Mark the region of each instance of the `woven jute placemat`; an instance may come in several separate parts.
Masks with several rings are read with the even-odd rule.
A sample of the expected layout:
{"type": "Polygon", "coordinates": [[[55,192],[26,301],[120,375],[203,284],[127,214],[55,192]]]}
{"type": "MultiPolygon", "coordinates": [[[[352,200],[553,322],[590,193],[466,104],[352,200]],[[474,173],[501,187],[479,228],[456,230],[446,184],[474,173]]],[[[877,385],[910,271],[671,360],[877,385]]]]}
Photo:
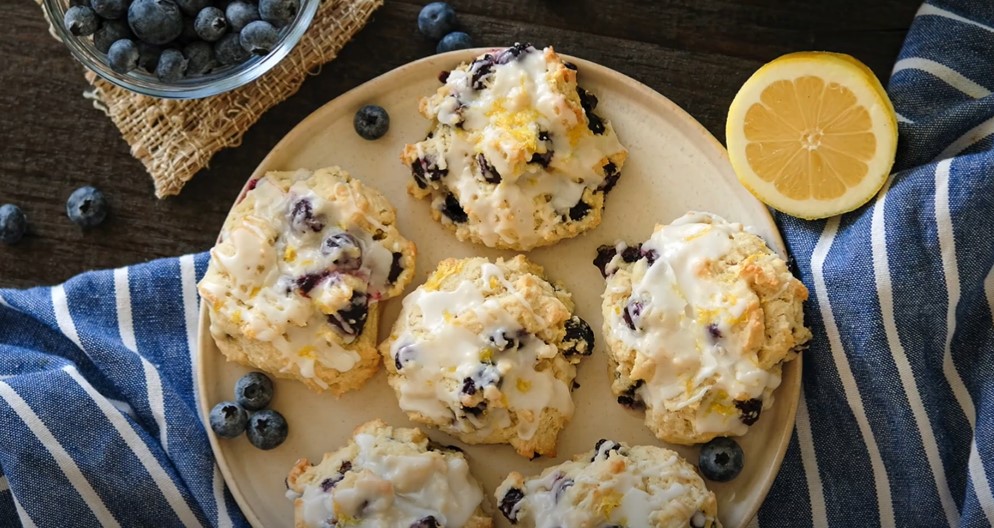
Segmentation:
{"type": "Polygon", "coordinates": [[[382,5],[383,0],[322,0],[310,27],[295,48],[278,65],[255,81],[235,90],[217,96],[194,100],[167,100],[140,95],[118,87],[87,71],[84,77],[93,87],[85,96],[93,99],[96,107],[106,113],[121,132],[124,139],[130,146],[132,155],[142,162],[153,178],[156,196],[160,198],[177,194],[192,176],[207,165],[214,154],[223,148],[237,146],[246,130],[267,110],[297,92],[307,75],[334,58],[345,44],[366,24],[374,10],[382,5]]]}

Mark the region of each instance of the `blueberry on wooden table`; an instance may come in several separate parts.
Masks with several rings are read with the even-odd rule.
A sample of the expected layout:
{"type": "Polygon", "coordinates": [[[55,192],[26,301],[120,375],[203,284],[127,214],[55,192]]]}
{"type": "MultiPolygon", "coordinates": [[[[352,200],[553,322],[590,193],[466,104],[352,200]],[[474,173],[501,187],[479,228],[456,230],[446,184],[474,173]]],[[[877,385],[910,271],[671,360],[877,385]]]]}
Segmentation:
{"type": "Polygon", "coordinates": [[[379,138],[386,134],[390,125],[390,119],[388,114],[384,108],[376,105],[365,105],[356,112],[353,122],[355,130],[362,138],[369,140],[374,140],[379,138]]]}
{"type": "Polygon", "coordinates": [[[78,36],[87,36],[96,32],[100,25],[100,21],[97,15],[93,9],[87,6],[82,5],[78,5],[69,8],[64,15],[64,24],[71,34],[78,36]]]}
{"type": "Polygon", "coordinates": [[[18,243],[23,237],[27,230],[27,220],[25,215],[20,208],[12,204],[5,204],[0,207],[0,242],[10,245],[18,243]]]}
{"type": "Polygon", "coordinates": [[[273,25],[265,21],[254,21],[245,26],[242,30],[239,35],[241,45],[247,52],[261,56],[266,55],[275,47],[279,40],[279,32],[273,25]]]}
{"type": "Polygon", "coordinates": [[[105,220],[108,212],[108,205],[102,192],[91,186],[84,186],[73,192],[68,199],[66,204],[67,214],[72,221],[81,227],[88,228],[97,226],[105,220]]]}
{"type": "Polygon", "coordinates": [[[204,41],[211,42],[219,40],[228,30],[229,24],[223,11],[216,7],[210,6],[201,10],[196,16],[194,22],[194,30],[198,37],[204,41]]]}
{"type": "Polygon", "coordinates": [[[251,415],[246,431],[248,439],[252,445],[260,449],[265,450],[273,449],[284,442],[288,433],[288,426],[286,420],[279,412],[272,410],[262,410],[251,415]]]}
{"type": "Polygon", "coordinates": [[[718,482],[727,482],[737,477],[743,468],[744,456],[742,449],[733,439],[725,437],[717,437],[702,446],[700,451],[699,466],[701,472],[705,478],[718,482]]]}
{"type": "Polygon", "coordinates": [[[261,19],[258,8],[255,4],[240,0],[236,0],[228,4],[225,10],[225,15],[232,32],[239,32],[250,23],[261,19]]]}
{"type": "Polygon", "coordinates": [[[456,28],[457,22],[456,12],[447,2],[433,2],[426,5],[420,12],[418,18],[418,28],[421,33],[430,38],[437,40],[450,33],[456,28]]]}
{"type": "Polygon", "coordinates": [[[273,397],[274,387],[270,378],[261,372],[250,372],[239,379],[236,383],[234,392],[237,403],[246,409],[253,411],[262,409],[270,403],[273,397]]]}
{"type": "Polygon", "coordinates": [[[441,39],[437,45],[436,50],[437,53],[443,53],[458,50],[472,48],[473,45],[471,37],[465,32],[456,31],[447,34],[441,39]]]}
{"type": "Polygon", "coordinates": [[[236,437],[244,432],[249,420],[248,414],[244,408],[233,402],[220,402],[211,409],[209,416],[209,420],[212,430],[219,436],[225,438],[232,438],[236,437]]]}
{"type": "Polygon", "coordinates": [[[134,0],[128,10],[127,20],[129,25],[136,36],[146,43],[159,45],[166,44],[180,36],[183,31],[184,20],[180,9],[173,0],[134,0]]]}
{"type": "Polygon", "coordinates": [[[281,28],[291,23],[295,18],[299,10],[299,0],[260,0],[258,6],[259,13],[261,18],[276,27],[281,28]]]}

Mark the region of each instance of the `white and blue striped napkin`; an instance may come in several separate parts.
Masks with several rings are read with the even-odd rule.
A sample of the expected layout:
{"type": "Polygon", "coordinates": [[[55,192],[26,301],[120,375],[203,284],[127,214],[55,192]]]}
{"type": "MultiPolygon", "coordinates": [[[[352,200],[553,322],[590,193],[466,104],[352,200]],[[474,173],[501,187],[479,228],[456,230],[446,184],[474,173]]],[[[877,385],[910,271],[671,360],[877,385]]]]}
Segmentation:
{"type": "MultiPolygon", "coordinates": [[[[805,309],[815,336],[805,356],[804,382],[795,431],[781,471],[754,525],[768,527],[877,526],[992,526],[994,512],[994,188],[994,2],[935,0],[923,5],[910,31],[888,88],[899,115],[901,141],[896,171],[877,200],[858,211],[825,221],[807,222],[780,215],[777,219],[811,297],[805,309]]],[[[0,290],[0,526],[242,526],[246,524],[217,470],[195,405],[194,360],[198,306],[195,285],[206,268],[206,253],[80,276],[61,286],[23,291],[0,290]]]]}

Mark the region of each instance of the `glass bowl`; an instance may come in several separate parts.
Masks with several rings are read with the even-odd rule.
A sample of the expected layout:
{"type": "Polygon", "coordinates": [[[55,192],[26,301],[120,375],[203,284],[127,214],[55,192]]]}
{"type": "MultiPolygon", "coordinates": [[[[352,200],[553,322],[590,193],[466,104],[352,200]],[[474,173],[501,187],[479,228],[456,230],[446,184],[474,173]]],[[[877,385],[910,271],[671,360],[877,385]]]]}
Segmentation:
{"type": "Polygon", "coordinates": [[[294,21],[280,29],[280,41],[266,56],[254,56],[240,64],[219,67],[207,74],[186,78],[173,83],[165,83],[140,68],[126,74],[117,73],[110,68],[106,61],[106,55],[95,48],[90,37],[76,37],[66,29],[63,21],[66,10],[73,4],[73,0],[43,0],[44,7],[56,34],[69,49],[76,60],[107,81],[128,90],[149,96],[174,99],[192,99],[208,97],[226,92],[253,81],[271,69],[288,54],[299,41],[311,22],[321,0],[300,0],[300,8],[294,21]]]}

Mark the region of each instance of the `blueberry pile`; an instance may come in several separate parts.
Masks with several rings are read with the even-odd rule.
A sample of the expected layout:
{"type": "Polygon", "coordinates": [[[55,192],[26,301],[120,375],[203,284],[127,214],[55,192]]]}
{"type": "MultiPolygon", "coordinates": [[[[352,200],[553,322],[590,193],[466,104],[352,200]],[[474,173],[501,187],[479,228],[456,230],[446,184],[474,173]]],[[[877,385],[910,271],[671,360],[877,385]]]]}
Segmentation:
{"type": "Polygon", "coordinates": [[[252,445],[263,450],[273,449],[284,442],[288,433],[288,427],[285,418],[277,411],[265,408],[272,400],[274,388],[272,381],[262,372],[249,372],[235,383],[235,402],[227,401],[219,403],[212,408],[209,419],[212,430],[221,438],[235,438],[244,432],[252,445]]]}
{"type": "Polygon", "coordinates": [[[457,18],[455,10],[446,2],[433,2],[426,5],[419,13],[418,22],[419,31],[428,38],[438,41],[436,52],[440,53],[473,47],[472,40],[466,32],[456,31],[457,25],[457,18]]]}
{"type": "Polygon", "coordinates": [[[162,82],[173,83],[185,78],[207,74],[218,68],[244,62],[254,55],[267,55],[280,41],[281,29],[293,22],[299,10],[301,0],[72,0],[72,5],[64,14],[64,25],[71,34],[80,38],[91,36],[95,48],[106,55],[107,64],[117,73],[124,74],[139,69],[154,75],[162,82]]]}

